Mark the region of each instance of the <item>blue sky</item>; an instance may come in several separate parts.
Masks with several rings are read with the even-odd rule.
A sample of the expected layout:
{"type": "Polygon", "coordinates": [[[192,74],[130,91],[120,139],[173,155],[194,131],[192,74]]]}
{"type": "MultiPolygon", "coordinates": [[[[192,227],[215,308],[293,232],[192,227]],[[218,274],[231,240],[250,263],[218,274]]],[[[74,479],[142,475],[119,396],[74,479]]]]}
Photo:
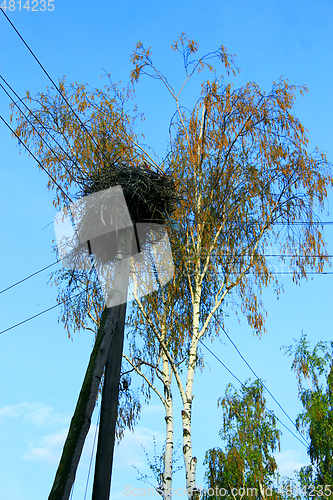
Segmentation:
{"type": "MultiPolygon", "coordinates": [[[[55,81],[65,75],[67,82],[87,83],[94,87],[101,86],[103,69],[111,73],[113,79],[127,84],[130,68],[129,56],[138,40],[152,48],[155,63],[177,86],[182,78],[182,61],[169,47],[183,31],[198,42],[200,54],[215,50],[221,43],[237,56],[236,62],[241,72],[234,81],[236,87],[255,80],[266,92],[281,75],[297,85],[307,84],[309,92],[296,100],[295,113],[309,131],[309,152],[317,146],[332,160],[332,83],[333,78],[332,57],[332,2],[328,0],[308,1],[286,0],[202,1],[132,1],[113,3],[103,0],[88,2],[54,0],[54,11],[38,12],[19,11],[19,3],[8,16],[55,81]]],[[[59,311],[55,309],[0,336],[0,500],[41,500],[46,499],[51,487],[69,422],[75,406],[93,342],[92,332],[81,332],[69,341],[63,327],[57,320],[59,311]]],[[[236,320],[231,314],[227,325],[229,333],[247,360],[293,419],[301,411],[294,374],[290,370],[291,360],[282,355],[280,346],[289,344],[304,331],[312,342],[332,339],[332,295],[333,275],[324,275],[295,286],[288,276],[280,278],[286,291],[277,300],[271,288],[264,293],[264,302],[268,310],[267,331],[261,340],[254,338],[244,319],[236,320]]],[[[0,123],[1,157],[0,208],[1,259],[0,290],[54,261],[52,250],[54,209],[52,205],[53,195],[46,190],[47,177],[25,153],[19,155],[16,143],[4,124],[0,123]]],[[[218,432],[221,426],[221,413],[215,404],[229,382],[237,383],[208,352],[205,370],[195,379],[193,411],[193,447],[198,460],[198,482],[203,485],[203,459],[206,449],[221,444],[218,432]]],[[[151,404],[143,409],[141,420],[133,435],[129,431],[116,451],[112,490],[114,498],[124,498],[124,485],[142,487],[133,464],[146,474],[147,464],[141,444],[152,454],[154,435],[159,446],[163,443],[164,425],[163,410],[153,398],[151,404]]],[[[21,97],[27,89],[33,94],[44,89],[50,83],[1,13],[1,73],[21,97]]],[[[47,285],[48,270],[0,295],[1,331],[55,304],[57,290],[47,285]]],[[[144,79],[137,89],[138,107],[147,117],[141,128],[149,145],[162,157],[165,151],[169,121],[174,111],[173,105],[160,83],[144,79]]],[[[292,474],[293,469],[307,462],[306,449],[283,428],[282,448],[277,457],[281,473],[292,474]]],[[[242,381],[249,378],[251,373],[222,333],[220,339],[208,345],[242,381]]],[[[97,414],[95,414],[76,479],[73,500],[83,499],[97,414]]],[[[189,105],[198,98],[199,84],[197,79],[184,96],[189,105]]],[[[333,226],[324,226],[329,253],[333,255],[333,226]]],[[[9,121],[8,98],[0,91],[1,114],[9,121]]],[[[176,439],[181,439],[179,403],[175,398],[176,439]]],[[[288,421],[268,395],[266,404],[289,426],[288,421]]],[[[322,215],[322,220],[332,220],[333,195],[329,192],[330,216],[322,215]]],[[[174,477],[176,486],[184,485],[183,470],[174,477]]],[[[87,498],[91,489],[92,472],[87,498]]]]}

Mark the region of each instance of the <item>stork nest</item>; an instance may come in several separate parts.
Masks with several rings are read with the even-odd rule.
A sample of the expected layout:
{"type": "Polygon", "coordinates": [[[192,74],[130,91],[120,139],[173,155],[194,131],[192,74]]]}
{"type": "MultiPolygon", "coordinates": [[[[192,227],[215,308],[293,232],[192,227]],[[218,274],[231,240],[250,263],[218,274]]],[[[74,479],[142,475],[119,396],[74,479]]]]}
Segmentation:
{"type": "Polygon", "coordinates": [[[83,197],[118,185],[122,187],[123,192],[130,215],[133,223],[144,222],[154,222],[163,224],[173,212],[178,199],[175,188],[174,180],[168,175],[164,173],[157,173],[149,169],[147,165],[134,166],[132,165],[120,165],[110,164],[92,173],[83,191],[83,197]]]}

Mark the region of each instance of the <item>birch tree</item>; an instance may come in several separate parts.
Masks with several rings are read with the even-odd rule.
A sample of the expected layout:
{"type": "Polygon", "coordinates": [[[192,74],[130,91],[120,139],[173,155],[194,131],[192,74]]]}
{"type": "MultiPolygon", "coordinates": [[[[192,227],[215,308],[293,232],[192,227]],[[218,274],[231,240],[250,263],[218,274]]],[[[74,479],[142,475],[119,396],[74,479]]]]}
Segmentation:
{"type": "Polygon", "coordinates": [[[206,472],[205,476],[207,481],[208,488],[225,493],[226,498],[235,500],[240,496],[246,498],[265,498],[269,497],[278,498],[276,486],[273,481],[277,476],[277,465],[273,454],[276,449],[280,449],[280,436],[281,432],[276,429],[276,417],[266,410],[262,384],[259,380],[251,384],[245,384],[240,395],[230,383],[227,387],[224,398],[220,398],[218,404],[223,410],[223,426],[220,432],[221,438],[227,441],[224,452],[220,447],[208,450],[205,456],[206,472]]]}
{"type": "MultiPolygon", "coordinates": [[[[225,325],[225,310],[228,304],[244,315],[256,336],[264,333],[266,312],[261,297],[262,290],[269,285],[280,288],[267,256],[273,244],[284,254],[289,254],[295,283],[306,277],[308,270],[321,272],[328,258],[317,214],[324,209],[328,191],[332,186],[331,166],[324,153],[317,150],[308,154],[306,130],[294,114],[293,107],[297,93],[305,94],[306,86],[298,87],[281,78],[267,94],[253,81],[238,89],[225,79],[237,74],[234,59],[222,45],[216,52],[197,58],[198,45],[184,34],[171,46],[184,60],[185,80],[177,90],[152,61],[151,50],[138,43],[132,55],[133,68],[129,94],[110,82],[104,90],[91,90],[78,84],[68,88],[61,82],[61,93],[68,98],[89,131],[90,136],[61,97],[54,98],[54,89],[31,100],[36,106],[35,115],[29,114],[31,124],[20,111],[16,134],[34,150],[42,165],[53,176],[48,185],[56,191],[55,206],[65,205],[65,199],[54,180],[67,192],[78,181],[84,186],[88,174],[119,159],[132,164],[148,163],[151,168],[167,171],[174,177],[179,203],[172,217],[180,224],[178,233],[168,227],[175,267],[174,279],[160,290],[142,299],[137,298],[128,325],[128,350],[125,356],[124,371],[133,370],[141,379],[146,401],[154,391],[165,408],[166,438],[164,470],[156,489],[166,500],[171,497],[173,445],[173,396],[179,395],[182,403],[183,450],[186,483],[189,499],[196,498],[196,458],[193,453],[192,420],[195,372],[205,365],[199,342],[217,334],[221,325],[225,325]],[[138,111],[125,112],[130,94],[143,75],[152,76],[173,99],[174,112],[171,124],[165,124],[169,134],[168,155],[160,162],[146,150],[132,123],[138,111]],[[183,90],[202,74],[202,84],[191,106],[182,102],[183,90]],[[63,149],[50,148],[50,138],[44,143],[40,136],[47,137],[41,121],[51,133],[51,139],[60,138],[63,149]],[[215,68],[211,62],[217,61],[220,66],[215,68]]],[[[62,320],[69,331],[85,327],[97,328],[103,306],[94,276],[71,272],[58,277],[59,299],[63,304],[62,320]],[[73,299],[74,290],[84,293],[73,299]],[[74,299],[70,307],[65,300],[74,299]]]]}
{"type": "Polygon", "coordinates": [[[309,349],[309,341],[304,333],[294,346],[284,348],[288,355],[293,355],[292,369],[295,371],[298,383],[299,397],[302,403],[304,410],[296,419],[297,428],[309,438],[310,442],[308,452],[311,464],[300,469],[298,476],[305,498],[309,498],[315,495],[333,499],[333,493],[333,364],[333,342],[318,342],[311,353],[309,349]],[[321,383],[325,380],[326,384],[321,383]],[[306,387],[303,386],[306,381],[306,387]]]}
{"type": "MultiPolygon", "coordinates": [[[[158,362],[162,363],[162,384],[166,384],[172,372],[182,403],[183,449],[186,483],[189,498],[195,498],[198,494],[196,487],[196,469],[197,459],[192,452],[192,419],[193,383],[196,369],[204,363],[199,349],[201,340],[214,334],[224,322],[223,307],[227,299],[245,315],[255,334],[260,335],[265,331],[265,310],[261,298],[262,289],[272,283],[278,291],[278,282],[266,257],[273,243],[281,250],[281,262],[286,263],[283,254],[291,254],[290,264],[293,269],[293,279],[297,284],[301,278],[306,278],[308,269],[320,272],[328,258],[316,213],[324,209],[327,192],[332,186],[331,166],[324,154],[317,149],[311,155],[307,151],[306,130],[294,114],[293,107],[297,93],[304,94],[306,86],[297,87],[282,79],[273,84],[272,90],[266,94],[253,81],[238,90],[215,74],[209,60],[214,56],[221,60],[225,73],[235,72],[233,59],[222,46],[217,52],[196,60],[197,45],[183,34],[172,48],[183,56],[185,71],[185,80],[179,91],[174,89],[164,75],[152,62],[151,51],[138,44],[132,58],[135,67],[132,73],[132,80],[137,82],[142,75],[148,75],[160,81],[174,99],[176,114],[170,128],[170,151],[165,163],[177,179],[181,202],[176,217],[180,225],[180,231],[173,234],[173,252],[177,277],[167,286],[161,297],[146,297],[144,301],[137,300],[138,322],[144,325],[145,347],[138,353],[133,349],[132,365],[144,367],[147,354],[156,358],[150,365],[157,376],[158,362]],[[181,92],[195,72],[206,69],[213,72],[213,79],[202,82],[201,95],[190,112],[181,105],[181,92]]],[[[171,464],[165,461],[165,470],[171,471],[171,464]]],[[[170,481],[163,486],[167,491],[170,481]]],[[[170,431],[168,444],[171,450],[170,431]]]]}

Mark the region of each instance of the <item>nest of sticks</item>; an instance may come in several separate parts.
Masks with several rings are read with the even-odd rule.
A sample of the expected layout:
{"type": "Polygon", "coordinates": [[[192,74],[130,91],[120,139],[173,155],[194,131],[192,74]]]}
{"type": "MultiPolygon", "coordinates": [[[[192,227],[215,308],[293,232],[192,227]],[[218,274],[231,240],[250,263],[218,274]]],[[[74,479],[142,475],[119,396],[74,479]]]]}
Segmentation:
{"type": "Polygon", "coordinates": [[[83,197],[118,185],[122,187],[123,192],[130,215],[133,223],[144,222],[153,222],[161,224],[167,221],[173,212],[178,199],[175,188],[174,180],[167,173],[158,173],[152,170],[145,164],[137,166],[129,165],[116,165],[111,163],[95,171],[90,175],[83,192],[83,197]]]}

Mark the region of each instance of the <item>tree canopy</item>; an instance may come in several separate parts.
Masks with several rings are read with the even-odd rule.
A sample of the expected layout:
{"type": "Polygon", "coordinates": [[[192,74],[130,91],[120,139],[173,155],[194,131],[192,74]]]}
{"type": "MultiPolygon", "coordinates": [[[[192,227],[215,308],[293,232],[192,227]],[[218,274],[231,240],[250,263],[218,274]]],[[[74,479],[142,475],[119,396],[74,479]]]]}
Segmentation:
{"type": "Polygon", "coordinates": [[[207,467],[205,476],[207,482],[208,490],[221,491],[220,497],[231,498],[243,497],[248,498],[265,498],[272,495],[273,487],[276,494],[276,488],[272,481],[276,478],[277,466],[273,453],[280,448],[280,436],[281,432],[276,429],[276,417],[265,408],[266,401],[263,395],[263,388],[261,383],[258,379],[255,383],[243,385],[240,395],[230,383],[227,387],[224,398],[220,398],[218,403],[223,412],[223,426],[220,432],[221,438],[227,442],[224,451],[220,448],[215,448],[207,451],[205,458],[205,463],[207,467]]]}
{"type": "MultiPolygon", "coordinates": [[[[309,154],[307,132],[295,115],[293,108],[297,93],[304,94],[306,86],[297,87],[281,77],[267,94],[253,81],[238,89],[225,79],[236,73],[234,57],[222,46],[215,52],[197,58],[198,45],[183,33],[171,48],[182,55],[185,73],[184,82],[177,90],[153,63],[151,50],[138,43],[132,55],[133,69],[129,86],[124,89],[110,81],[103,89],[90,89],[87,85],[59,83],[59,91],[52,88],[34,97],[27,94],[27,101],[35,107],[25,115],[23,108],[18,112],[16,134],[32,150],[51,177],[47,186],[55,191],[54,205],[58,207],[68,204],[71,189],[75,189],[75,197],[82,196],[91,176],[120,162],[135,166],[145,162],[151,170],[168,172],[173,179],[179,202],[172,216],[179,224],[179,232],[173,231],[171,223],[167,225],[175,267],[174,278],[166,286],[142,299],[137,297],[128,324],[129,346],[125,358],[127,367],[141,377],[146,398],[154,390],[165,407],[166,443],[162,486],[155,486],[164,498],[170,498],[172,479],[173,429],[173,392],[178,392],[182,402],[183,452],[189,497],[196,483],[196,459],[192,451],[192,416],[193,382],[196,369],[203,367],[204,362],[199,343],[203,338],[217,334],[221,325],[225,325],[227,303],[244,314],[254,333],[260,336],[265,330],[265,309],[261,298],[262,290],[272,283],[278,291],[279,283],[270,264],[269,254],[274,244],[284,263],[289,253],[295,282],[307,277],[308,270],[321,272],[328,257],[317,214],[324,209],[328,191],[333,185],[331,166],[325,155],[317,149],[309,154]],[[135,87],[144,74],[155,78],[173,98],[175,112],[170,124],[166,124],[169,140],[167,155],[160,161],[148,152],[136,127],[139,115],[135,105],[129,110],[135,87]],[[189,109],[182,105],[182,91],[194,74],[205,74],[195,104],[189,109]],[[220,65],[217,69],[211,62],[218,61],[220,65]]],[[[97,328],[104,305],[96,276],[92,273],[62,270],[55,278],[63,308],[61,318],[69,333],[83,327],[97,328]]]]}
{"type": "Polygon", "coordinates": [[[311,464],[300,469],[299,474],[300,483],[305,493],[305,497],[309,498],[315,494],[329,498],[333,498],[333,369],[333,341],[325,342],[321,341],[316,344],[312,352],[309,348],[309,341],[304,333],[296,344],[285,349],[287,353],[294,356],[292,367],[296,373],[298,384],[299,394],[304,410],[297,418],[296,425],[310,440],[308,451],[311,464]],[[309,388],[304,387],[304,381],[308,384],[309,388]]]}

